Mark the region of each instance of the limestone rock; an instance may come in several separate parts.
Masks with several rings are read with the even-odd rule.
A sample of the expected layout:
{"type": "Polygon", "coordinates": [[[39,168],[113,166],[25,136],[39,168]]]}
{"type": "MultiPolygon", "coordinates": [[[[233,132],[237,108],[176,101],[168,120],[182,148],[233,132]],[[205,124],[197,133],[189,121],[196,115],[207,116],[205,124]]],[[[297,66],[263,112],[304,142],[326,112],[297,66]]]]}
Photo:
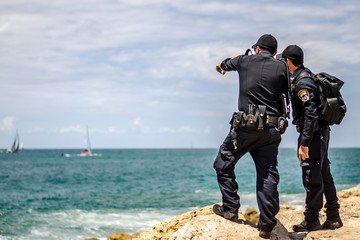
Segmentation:
{"type": "MultiPolygon", "coordinates": [[[[168,239],[177,231],[181,228],[188,222],[197,217],[211,215],[215,216],[212,210],[213,205],[212,205],[192,211],[183,214],[164,221],[144,231],[133,237],[133,239],[140,240],[161,240],[168,239]]],[[[239,216],[242,216],[242,219],[245,220],[242,214],[241,210],[239,210],[239,216]]]]}
{"type": "MultiPolygon", "coordinates": [[[[250,210],[245,213],[246,217],[240,211],[238,221],[230,221],[214,214],[212,210],[212,205],[180,215],[162,222],[140,233],[136,233],[129,238],[108,238],[108,240],[128,239],[137,240],[198,240],[202,239],[209,240],[234,240],[261,239],[258,235],[259,233],[255,224],[250,222],[252,216],[256,216],[254,209],[250,210]],[[246,218],[250,219],[247,222],[246,218]]],[[[360,239],[360,183],[357,187],[339,192],[338,194],[340,206],[340,215],[345,226],[335,230],[323,230],[307,233],[294,233],[292,229],[292,225],[300,223],[303,219],[304,208],[296,209],[287,205],[281,205],[279,213],[277,215],[278,222],[271,234],[271,239],[276,240],[350,240],[360,239]]],[[[323,223],[326,219],[326,214],[323,209],[320,213],[320,222],[323,223]]]]}
{"type": "Polygon", "coordinates": [[[292,232],[292,226],[301,222],[302,220],[303,222],[304,214],[303,216],[304,208],[298,209],[296,209],[288,205],[280,205],[280,209],[279,212],[276,217],[277,217],[286,228],[289,232],[292,232]]]}
{"type": "Polygon", "coordinates": [[[253,224],[257,225],[257,224],[259,220],[259,215],[256,210],[257,209],[252,208],[251,209],[247,209],[244,214],[245,219],[249,222],[253,224]]]}
{"type": "MultiPolygon", "coordinates": [[[[213,215],[209,215],[205,216],[202,216],[189,222],[183,227],[176,232],[174,234],[169,240],[185,240],[183,239],[201,240],[205,239],[209,240],[226,239],[232,240],[263,239],[259,237],[259,232],[257,229],[256,225],[250,223],[240,219],[236,221],[230,221],[223,218],[219,216],[213,215]]],[[[285,227],[278,221],[277,225],[276,225],[271,234],[270,239],[292,240],[293,239],[290,235],[285,227]]]]}
{"type": "Polygon", "coordinates": [[[316,231],[308,233],[304,240],[356,240],[360,239],[360,229],[358,225],[357,228],[356,228],[344,226],[342,228],[334,230],[328,230],[316,231]]]}
{"type": "Polygon", "coordinates": [[[233,240],[244,239],[259,239],[258,235],[258,231],[255,227],[250,225],[246,225],[243,220],[233,221],[226,220],[222,217],[215,215],[207,215],[205,216],[201,216],[189,222],[183,227],[173,234],[170,240],[181,240],[185,239],[200,240],[206,239],[210,240],[223,239],[233,240]]]}
{"type": "Polygon", "coordinates": [[[132,238],[133,237],[127,234],[120,233],[116,233],[112,235],[107,238],[107,240],[131,240],[132,238]]]}
{"type": "Polygon", "coordinates": [[[343,198],[346,199],[344,198],[355,197],[360,197],[360,183],[358,186],[353,188],[344,190],[340,192],[337,194],[339,198],[343,198]]]}

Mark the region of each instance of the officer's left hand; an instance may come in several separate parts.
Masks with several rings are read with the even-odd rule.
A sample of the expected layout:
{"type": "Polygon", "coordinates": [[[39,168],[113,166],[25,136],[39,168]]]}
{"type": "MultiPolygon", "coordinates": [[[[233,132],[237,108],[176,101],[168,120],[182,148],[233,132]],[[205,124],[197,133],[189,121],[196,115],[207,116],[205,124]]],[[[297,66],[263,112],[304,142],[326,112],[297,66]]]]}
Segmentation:
{"type": "Polygon", "coordinates": [[[309,148],[306,146],[302,146],[302,144],[299,148],[298,155],[299,161],[300,163],[308,158],[309,158],[309,148]]]}

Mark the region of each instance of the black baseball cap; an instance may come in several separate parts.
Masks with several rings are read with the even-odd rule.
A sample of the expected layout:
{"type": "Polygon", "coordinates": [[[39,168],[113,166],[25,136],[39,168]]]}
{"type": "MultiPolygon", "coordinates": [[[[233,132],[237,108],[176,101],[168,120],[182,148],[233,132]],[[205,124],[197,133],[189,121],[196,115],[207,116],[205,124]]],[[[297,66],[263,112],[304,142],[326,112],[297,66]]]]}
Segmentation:
{"type": "Polygon", "coordinates": [[[285,48],[285,49],[280,55],[279,57],[282,58],[288,58],[292,60],[295,60],[299,62],[303,63],[304,55],[303,51],[302,50],[299,46],[295,45],[290,45],[285,48]]]}
{"type": "Polygon", "coordinates": [[[275,37],[274,37],[270,34],[265,34],[261,36],[256,43],[256,44],[253,45],[252,48],[256,48],[256,46],[258,46],[262,49],[268,50],[273,53],[276,52],[277,48],[277,41],[275,37]]]}

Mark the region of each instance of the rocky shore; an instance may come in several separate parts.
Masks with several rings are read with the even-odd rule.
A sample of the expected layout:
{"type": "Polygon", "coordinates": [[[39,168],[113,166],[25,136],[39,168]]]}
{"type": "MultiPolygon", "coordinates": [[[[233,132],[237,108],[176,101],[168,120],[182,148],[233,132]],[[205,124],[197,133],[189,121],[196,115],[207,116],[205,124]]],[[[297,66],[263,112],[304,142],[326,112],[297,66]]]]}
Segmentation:
{"type": "MultiPolygon", "coordinates": [[[[258,220],[258,213],[253,209],[249,209],[244,213],[239,212],[239,219],[235,222],[227,220],[212,213],[212,205],[203,208],[180,215],[164,221],[142,232],[131,235],[116,233],[106,239],[109,240],[183,240],[187,239],[196,240],[206,239],[217,240],[253,240],[260,239],[256,228],[256,224],[258,220]]],[[[344,226],[336,230],[323,230],[307,233],[296,233],[292,231],[292,225],[302,222],[304,209],[296,209],[287,205],[282,205],[277,216],[278,222],[271,235],[271,239],[284,240],[328,240],[332,239],[341,240],[353,240],[360,239],[360,183],[358,186],[338,193],[339,201],[341,206],[340,213],[344,226]]],[[[320,220],[322,224],[325,220],[326,216],[323,208],[320,214],[320,220]]],[[[85,240],[96,240],[94,237],[85,240]]]]}

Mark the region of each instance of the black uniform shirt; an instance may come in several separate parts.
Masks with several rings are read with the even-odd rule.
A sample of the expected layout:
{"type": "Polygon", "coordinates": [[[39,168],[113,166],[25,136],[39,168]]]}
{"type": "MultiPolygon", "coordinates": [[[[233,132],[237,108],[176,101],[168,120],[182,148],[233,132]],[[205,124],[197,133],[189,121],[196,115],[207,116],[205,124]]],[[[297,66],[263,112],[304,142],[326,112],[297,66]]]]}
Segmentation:
{"type": "Polygon", "coordinates": [[[275,116],[283,115],[284,111],[282,104],[281,95],[283,93],[287,93],[288,86],[287,73],[287,67],[282,61],[276,60],[268,51],[264,50],[259,54],[251,55],[242,55],[232,58],[225,59],[221,64],[221,68],[226,71],[237,70],[239,77],[239,90],[238,111],[248,111],[248,104],[265,105],[267,114],[275,116]]]}
{"type": "MultiPolygon", "coordinates": [[[[301,78],[292,89],[291,96],[293,112],[293,123],[297,126],[301,133],[300,145],[309,146],[311,142],[313,134],[317,126],[318,115],[317,111],[318,101],[318,90],[316,85],[313,79],[309,78],[301,78]]],[[[300,66],[291,76],[292,85],[294,84],[297,76],[303,71],[311,73],[311,71],[303,66],[300,66]]]]}

